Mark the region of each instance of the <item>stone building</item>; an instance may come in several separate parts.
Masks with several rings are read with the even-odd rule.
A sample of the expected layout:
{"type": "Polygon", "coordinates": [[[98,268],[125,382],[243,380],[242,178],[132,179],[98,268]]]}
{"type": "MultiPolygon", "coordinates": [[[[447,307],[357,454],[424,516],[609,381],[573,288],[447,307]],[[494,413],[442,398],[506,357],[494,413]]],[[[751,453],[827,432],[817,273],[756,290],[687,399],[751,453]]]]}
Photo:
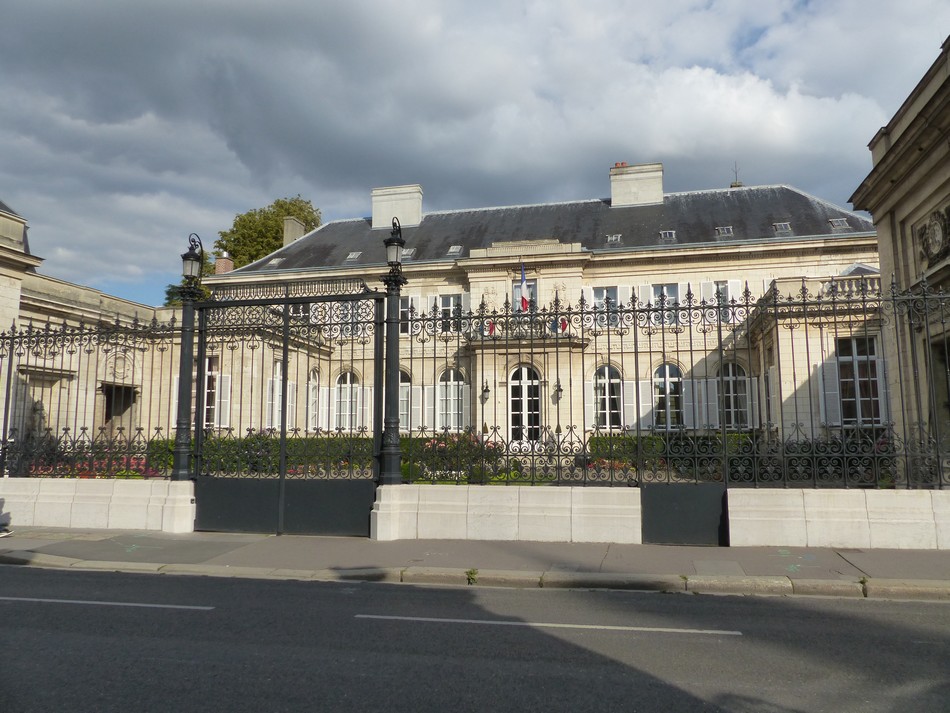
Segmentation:
{"type": "MultiPolygon", "coordinates": [[[[400,427],[407,434],[467,430],[514,444],[530,444],[567,435],[582,441],[595,432],[767,430],[817,438],[847,420],[839,405],[839,350],[851,348],[858,332],[877,360],[879,337],[851,319],[793,330],[780,319],[749,319],[761,298],[784,300],[805,290],[812,297],[879,287],[877,236],[868,219],[788,186],[733,186],[721,189],[665,193],[662,164],[617,164],[609,170],[610,198],[547,204],[425,213],[420,185],[374,189],[369,217],[330,222],[303,236],[290,235],[281,249],[249,266],[205,280],[214,291],[323,280],[363,279],[376,290],[385,267],[384,241],[397,217],[406,243],[401,313],[400,427]]],[[[347,339],[328,340],[297,350],[286,363],[263,350],[256,353],[257,386],[243,363],[239,389],[233,350],[213,353],[208,368],[219,391],[205,400],[219,405],[213,426],[239,430],[274,427],[281,402],[274,398],[283,370],[288,370],[288,427],[302,432],[370,429],[375,378],[371,354],[347,339]]],[[[867,394],[860,425],[881,427],[888,415],[878,372],[862,377],[867,394]]],[[[297,323],[326,321],[329,312],[294,314],[297,323]]]]}
{"type": "MultiPolygon", "coordinates": [[[[950,290],[950,36],[935,61],[886,126],[882,127],[869,143],[873,168],[850,199],[856,209],[871,212],[878,235],[882,277],[889,283],[892,279],[898,291],[914,291],[922,297],[935,297],[950,290]]],[[[894,414],[897,429],[924,446],[935,441],[944,454],[950,452],[950,382],[948,378],[950,337],[944,299],[919,299],[908,329],[896,334],[885,345],[889,362],[902,367],[892,369],[888,383],[892,394],[907,393],[913,397],[905,407],[894,414]]]]}

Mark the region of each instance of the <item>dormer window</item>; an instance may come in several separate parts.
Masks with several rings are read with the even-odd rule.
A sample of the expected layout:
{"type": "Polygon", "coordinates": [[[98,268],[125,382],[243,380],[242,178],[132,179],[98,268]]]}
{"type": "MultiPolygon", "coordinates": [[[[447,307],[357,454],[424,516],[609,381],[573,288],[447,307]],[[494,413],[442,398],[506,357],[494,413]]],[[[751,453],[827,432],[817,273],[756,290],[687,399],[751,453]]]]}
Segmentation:
{"type": "Polygon", "coordinates": [[[621,241],[622,234],[607,234],[606,237],[606,243],[609,245],[620,245],[621,241]]]}
{"type": "Polygon", "coordinates": [[[661,230],[659,238],[660,243],[665,244],[669,244],[676,243],[676,230],[661,230]]]}
{"type": "Polygon", "coordinates": [[[833,218],[828,221],[833,233],[846,232],[851,231],[851,227],[846,218],[833,218]]]}
{"type": "Polygon", "coordinates": [[[411,259],[415,257],[416,247],[411,247],[409,248],[404,248],[402,254],[403,260],[411,259]]]}
{"type": "Polygon", "coordinates": [[[729,238],[734,236],[733,226],[719,226],[715,228],[716,234],[717,239],[729,238]]]}
{"type": "Polygon", "coordinates": [[[778,222],[773,224],[773,228],[775,236],[788,236],[792,234],[791,226],[789,222],[778,222]]]}
{"type": "Polygon", "coordinates": [[[362,253],[362,251],[353,251],[348,254],[346,260],[348,262],[350,262],[358,260],[362,253]]]}
{"type": "Polygon", "coordinates": [[[453,245],[449,247],[447,254],[450,256],[459,256],[462,252],[463,246],[459,245],[453,245]]]}

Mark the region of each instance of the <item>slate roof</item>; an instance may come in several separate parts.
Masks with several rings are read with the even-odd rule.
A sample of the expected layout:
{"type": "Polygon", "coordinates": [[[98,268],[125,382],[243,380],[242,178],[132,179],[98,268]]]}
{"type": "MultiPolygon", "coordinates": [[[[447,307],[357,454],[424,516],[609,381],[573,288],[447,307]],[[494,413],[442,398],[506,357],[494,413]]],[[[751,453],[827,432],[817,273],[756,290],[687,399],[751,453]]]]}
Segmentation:
{"type": "MultiPolygon", "coordinates": [[[[409,262],[451,261],[468,256],[472,249],[490,247],[494,242],[556,238],[563,243],[581,243],[586,250],[598,252],[626,251],[719,243],[733,243],[821,236],[831,239],[857,233],[874,233],[873,223],[866,218],[785,185],[737,188],[665,194],[663,204],[611,208],[609,200],[599,200],[425,213],[421,225],[402,228],[407,248],[417,248],[409,262]],[[776,234],[775,223],[789,223],[790,233],[776,234]],[[832,229],[830,219],[847,219],[847,226],[832,229]],[[717,236],[717,228],[732,226],[732,235],[717,236]],[[675,240],[661,240],[661,231],[675,231],[675,240]],[[461,254],[448,254],[452,245],[462,245],[461,254]],[[619,241],[608,242],[607,235],[619,235],[619,241]]],[[[286,247],[234,272],[243,274],[305,269],[385,264],[384,240],[389,229],[372,230],[369,217],[327,223],[286,247]],[[355,252],[361,253],[357,259],[346,259],[355,252]]]]}

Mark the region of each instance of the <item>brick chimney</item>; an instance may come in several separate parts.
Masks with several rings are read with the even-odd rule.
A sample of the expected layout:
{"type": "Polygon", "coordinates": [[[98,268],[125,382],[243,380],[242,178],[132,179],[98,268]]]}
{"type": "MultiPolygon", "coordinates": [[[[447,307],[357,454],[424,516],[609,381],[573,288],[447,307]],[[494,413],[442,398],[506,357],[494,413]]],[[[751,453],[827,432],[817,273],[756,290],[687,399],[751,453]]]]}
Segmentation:
{"type": "Polygon", "coordinates": [[[295,217],[291,216],[284,217],[283,228],[283,246],[289,245],[301,237],[305,234],[305,227],[302,221],[295,217]]]}
{"type": "Polygon", "coordinates": [[[418,226],[422,219],[422,198],[423,194],[421,186],[416,184],[402,186],[375,188],[372,192],[372,228],[391,228],[393,217],[397,217],[403,227],[418,226]]]}
{"type": "Polygon", "coordinates": [[[657,163],[634,165],[629,165],[625,162],[618,162],[610,169],[611,207],[618,207],[657,204],[663,204],[663,168],[662,163],[657,163]]]}
{"type": "Polygon", "coordinates": [[[224,274],[233,271],[234,267],[234,262],[227,251],[223,251],[220,255],[216,257],[214,265],[214,274],[224,274]]]}

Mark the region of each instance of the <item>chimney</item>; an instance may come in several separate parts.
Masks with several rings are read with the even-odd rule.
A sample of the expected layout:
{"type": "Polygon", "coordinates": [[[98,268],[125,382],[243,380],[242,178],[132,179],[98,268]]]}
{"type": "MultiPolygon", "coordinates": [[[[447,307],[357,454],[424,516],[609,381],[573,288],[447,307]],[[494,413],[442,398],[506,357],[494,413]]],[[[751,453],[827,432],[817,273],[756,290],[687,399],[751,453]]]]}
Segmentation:
{"type": "Polygon", "coordinates": [[[662,163],[643,164],[630,166],[625,162],[618,162],[610,169],[611,207],[618,207],[657,204],[662,204],[664,196],[663,191],[663,168],[662,163]]]}
{"type": "Polygon", "coordinates": [[[224,274],[233,271],[234,267],[234,262],[227,251],[223,251],[220,255],[216,257],[214,265],[214,274],[224,274]]]}
{"type": "Polygon", "coordinates": [[[283,228],[283,246],[287,246],[303,236],[305,232],[305,227],[302,221],[295,217],[291,216],[284,217],[283,228]]]}
{"type": "Polygon", "coordinates": [[[397,217],[403,227],[419,226],[422,219],[422,187],[417,184],[378,188],[372,189],[372,228],[391,228],[393,217],[397,217]]]}

